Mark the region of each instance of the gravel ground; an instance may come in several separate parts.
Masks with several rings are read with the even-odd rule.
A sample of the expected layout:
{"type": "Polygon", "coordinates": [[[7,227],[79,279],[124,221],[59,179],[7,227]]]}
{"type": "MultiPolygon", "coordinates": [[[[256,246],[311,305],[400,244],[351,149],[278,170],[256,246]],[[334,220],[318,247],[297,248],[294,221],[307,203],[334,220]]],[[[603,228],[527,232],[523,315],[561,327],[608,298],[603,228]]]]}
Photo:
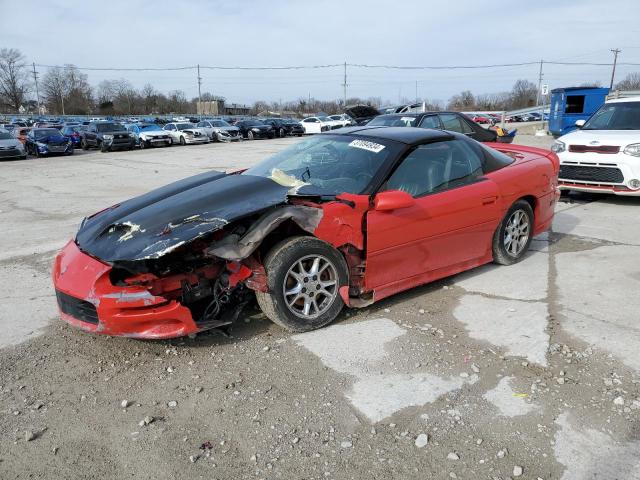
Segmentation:
{"type": "MultiPolygon", "coordinates": [[[[365,309],[345,311],[334,325],[314,332],[292,336],[267,320],[256,310],[251,311],[226,333],[215,331],[172,341],[141,341],[83,334],[58,321],[49,276],[53,255],[75,231],[82,216],[165,183],[211,168],[243,168],[297,140],[284,139],[237,144],[197,146],[121,153],[81,153],[76,156],[3,163],[0,218],[6,232],[0,240],[0,281],[6,290],[0,309],[0,479],[52,478],[361,479],[417,478],[587,480],[640,479],[639,311],[640,229],[636,218],[640,200],[570,195],[559,206],[553,231],[536,239],[526,260],[511,267],[488,266],[402,293],[365,309]]],[[[519,135],[517,142],[548,147],[552,138],[519,135]]]]}

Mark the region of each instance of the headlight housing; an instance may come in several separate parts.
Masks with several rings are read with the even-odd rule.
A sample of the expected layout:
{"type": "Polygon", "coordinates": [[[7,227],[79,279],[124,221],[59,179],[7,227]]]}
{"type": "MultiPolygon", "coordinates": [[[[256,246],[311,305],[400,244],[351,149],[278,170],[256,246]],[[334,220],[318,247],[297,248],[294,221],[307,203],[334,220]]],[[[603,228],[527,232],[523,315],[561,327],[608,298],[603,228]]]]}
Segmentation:
{"type": "Polygon", "coordinates": [[[132,132],[130,132],[129,135],[130,138],[135,138],[135,134],[132,132]]]}
{"type": "Polygon", "coordinates": [[[552,151],[557,154],[560,153],[564,152],[566,149],[566,145],[565,143],[558,140],[556,140],[551,147],[551,151],[552,151]]]}
{"type": "Polygon", "coordinates": [[[623,151],[623,153],[633,156],[640,157],[640,143],[636,143],[634,144],[630,144],[625,147],[623,151]]]}
{"type": "Polygon", "coordinates": [[[104,136],[103,134],[103,140],[113,140],[114,136],[109,134],[105,134],[104,136]]]}
{"type": "Polygon", "coordinates": [[[36,142],[37,146],[42,148],[47,147],[47,144],[42,142],[36,142]]]}

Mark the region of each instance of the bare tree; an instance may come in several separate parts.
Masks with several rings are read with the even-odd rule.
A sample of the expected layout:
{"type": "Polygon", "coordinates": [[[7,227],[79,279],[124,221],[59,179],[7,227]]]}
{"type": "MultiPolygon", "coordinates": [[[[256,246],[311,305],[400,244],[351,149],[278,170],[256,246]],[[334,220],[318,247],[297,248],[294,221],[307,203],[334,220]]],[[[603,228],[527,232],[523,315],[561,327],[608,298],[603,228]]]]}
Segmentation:
{"type": "Polygon", "coordinates": [[[67,93],[67,89],[65,75],[63,69],[59,67],[53,67],[46,72],[41,83],[41,90],[44,101],[49,111],[60,114],[65,114],[64,103],[64,98],[67,93]]]}
{"type": "Polygon", "coordinates": [[[92,109],[93,100],[92,97],[92,90],[88,82],[87,75],[80,72],[76,66],[72,65],[66,65],[63,67],[53,67],[48,70],[44,76],[42,82],[42,93],[44,101],[49,111],[59,114],[88,114],[92,109]]]}
{"type": "Polygon", "coordinates": [[[457,111],[468,110],[473,110],[475,107],[476,101],[474,96],[472,92],[467,90],[450,98],[447,107],[448,109],[457,111]]]}
{"type": "Polygon", "coordinates": [[[616,84],[615,87],[616,90],[640,90],[640,73],[634,72],[636,73],[631,73],[627,75],[624,79],[616,84]]]}
{"type": "Polygon", "coordinates": [[[0,50],[0,107],[9,108],[17,113],[24,102],[30,87],[26,65],[26,59],[19,50],[4,48],[0,50]]]}
{"type": "Polygon", "coordinates": [[[537,98],[537,86],[530,81],[524,79],[520,79],[515,82],[511,92],[511,103],[510,107],[514,109],[534,106],[537,98]]]}

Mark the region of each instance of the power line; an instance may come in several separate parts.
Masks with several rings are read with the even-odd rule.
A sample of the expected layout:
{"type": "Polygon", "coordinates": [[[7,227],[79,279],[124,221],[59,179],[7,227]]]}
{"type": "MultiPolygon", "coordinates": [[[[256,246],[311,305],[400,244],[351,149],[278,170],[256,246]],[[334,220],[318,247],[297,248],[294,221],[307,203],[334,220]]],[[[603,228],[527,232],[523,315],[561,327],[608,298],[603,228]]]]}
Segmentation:
{"type": "MultiPolygon", "coordinates": [[[[139,67],[133,68],[111,67],[80,67],[74,66],[77,70],[90,71],[112,71],[135,72],[158,71],[175,71],[204,69],[213,70],[259,71],[270,70],[310,70],[336,68],[345,66],[357,68],[376,69],[411,70],[449,70],[482,69],[538,65],[540,61],[530,61],[528,62],[521,62],[498,64],[470,65],[437,65],[411,66],[380,64],[365,64],[349,63],[313,65],[273,66],[209,66],[201,65],[174,67],[139,67]]],[[[612,66],[614,63],[582,62],[546,61],[544,62],[551,65],[580,66],[612,66]]],[[[34,66],[49,68],[65,68],[65,65],[34,64],[34,66]]],[[[617,65],[634,66],[640,66],[640,63],[624,62],[617,65]]]]}

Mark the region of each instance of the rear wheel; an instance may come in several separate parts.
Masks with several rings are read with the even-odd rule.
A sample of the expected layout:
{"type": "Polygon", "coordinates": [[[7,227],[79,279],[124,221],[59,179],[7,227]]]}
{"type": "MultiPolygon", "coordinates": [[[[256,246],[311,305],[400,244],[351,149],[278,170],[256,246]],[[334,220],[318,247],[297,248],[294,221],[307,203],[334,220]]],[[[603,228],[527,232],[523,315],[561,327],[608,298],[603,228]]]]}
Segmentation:
{"type": "Polygon", "coordinates": [[[181,136],[179,141],[182,146],[186,145],[185,137],[181,136]]]}
{"type": "Polygon", "coordinates": [[[145,149],[146,147],[146,141],[142,139],[139,140],[139,145],[140,149],[145,149]]]}
{"type": "Polygon", "coordinates": [[[286,132],[284,128],[280,128],[279,131],[279,136],[280,138],[284,138],[286,136],[286,132]]]}
{"type": "Polygon", "coordinates": [[[506,214],[495,233],[493,240],[493,254],[494,262],[503,265],[510,265],[521,261],[529,248],[532,239],[534,222],[534,215],[530,204],[524,200],[518,200],[511,207],[506,214]]]}
{"type": "Polygon", "coordinates": [[[345,304],[339,294],[339,288],[348,284],[347,264],[341,254],[325,242],[313,237],[291,237],[275,245],[266,256],[264,264],[267,275],[268,293],[256,292],[258,304],[267,317],[279,325],[291,331],[302,332],[316,329],[327,325],[337,317],[345,304]]]}
{"type": "Polygon", "coordinates": [[[81,146],[82,150],[86,150],[85,151],[89,149],[89,147],[85,139],[83,138],[82,137],[80,144],[81,142],[81,146]]]}

